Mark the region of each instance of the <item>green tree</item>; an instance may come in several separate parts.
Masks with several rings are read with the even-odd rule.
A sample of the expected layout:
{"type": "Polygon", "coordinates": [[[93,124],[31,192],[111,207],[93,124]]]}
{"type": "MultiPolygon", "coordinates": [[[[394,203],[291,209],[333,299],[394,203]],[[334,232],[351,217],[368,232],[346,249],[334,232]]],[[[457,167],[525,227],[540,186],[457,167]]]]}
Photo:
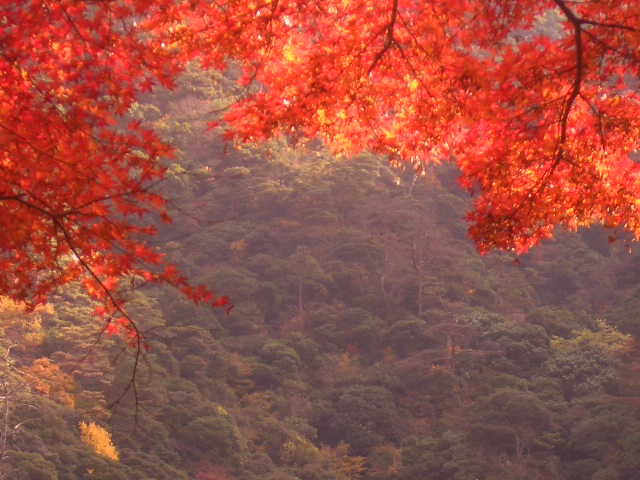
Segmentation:
{"type": "Polygon", "coordinates": [[[318,426],[318,432],[323,434],[330,442],[345,441],[349,446],[352,454],[365,456],[374,447],[383,443],[396,440],[399,416],[391,391],[384,387],[371,385],[352,385],[338,391],[335,403],[335,412],[328,431],[318,426]]]}
{"type": "Polygon", "coordinates": [[[552,433],[558,429],[554,413],[533,393],[509,388],[497,389],[497,390],[478,401],[474,409],[474,415],[469,432],[469,440],[477,447],[493,455],[507,454],[513,457],[521,464],[526,464],[532,452],[536,448],[538,440],[548,433],[552,433]]]}
{"type": "Polygon", "coordinates": [[[440,436],[421,438],[413,436],[407,437],[402,443],[402,461],[403,469],[399,479],[406,480],[473,480],[486,474],[483,468],[482,462],[474,458],[471,450],[466,444],[463,438],[447,430],[440,436]]]}

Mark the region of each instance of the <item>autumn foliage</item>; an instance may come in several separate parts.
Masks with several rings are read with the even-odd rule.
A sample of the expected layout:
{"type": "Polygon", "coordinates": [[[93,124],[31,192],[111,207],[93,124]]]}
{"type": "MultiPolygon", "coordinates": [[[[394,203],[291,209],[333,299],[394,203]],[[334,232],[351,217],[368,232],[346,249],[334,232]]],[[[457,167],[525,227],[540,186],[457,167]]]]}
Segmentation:
{"type": "Polygon", "coordinates": [[[551,234],[557,224],[572,229],[598,221],[613,229],[627,229],[640,238],[640,172],[630,154],[638,149],[639,127],[637,79],[640,62],[640,5],[634,1],[567,2],[563,0],[481,1],[364,0],[358,1],[233,0],[176,2],[172,0],[60,1],[22,0],[0,4],[0,141],[3,147],[0,157],[0,292],[16,299],[40,304],[54,287],[81,279],[88,293],[105,306],[100,310],[110,331],[125,330],[135,342],[140,334],[123,310],[122,288],[153,281],[177,286],[190,298],[221,306],[228,302],[203,288],[193,286],[146,241],[155,232],[138,219],[152,212],[168,222],[166,201],[153,187],[166,176],[162,159],[170,158],[172,149],[151,131],[126,116],[137,97],[157,85],[170,87],[187,62],[197,58],[204,68],[223,69],[232,61],[243,68],[244,95],[223,117],[230,139],[254,141],[278,135],[321,138],[339,155],[371,150],[421,171],[427,163],[451,159],[460,167],[462,184],[474,195],[470,234],[482,252],[494,247],[522,252],[551,234]]]}
{"type": "Polygon", "coordinates": [[[246,82],[255,77],[265,87],[240,102],[226,117],[244,139],[264,138],[279,133],[297,136],[321,136],[336,152],[348,154],[365,148],[386,154],[394,161],[411,163],[419,171],[429,162],[453,159],[462,171],[461,184],[475,194],[470,233],[482,252],[494,247],[522,252],[550,234],[559,223],[571,229],[597,221],[611,228],[622,227],[640,235],[638,167],[628,155],[638,149],[638,98],[637,84],[640,37],[640,8],[637,2],[600,1],[566,2],[562,0],[509,2],[388,0],[381,2],[278,2],[255,5],[254,18],[268,19],[268,28],[261,29],[257,20],[244,29],[246,82]]]}
{"type": "Polygon", "coordinates": [[[99,455],[114,461],[118,461],[118,454],[111,440],[111,435],[107,430],[93,422],[87,423],[81,421],[78,425],[80,432],[81,441],[90,447],[99,455]]]}
{"type": "Polygon", "coordinates": [[[80,279],[89,295],[103,304],[98,313],[104,317],[109,333],[124,330],[136,345],[140,334],[122,309],[123,298],[119,293],[123,283],[128,287],[151,281],[173,284],[194,300],[224,305],[227,301],[200,287],[194,287],[170,265],[162,264],[162,256],[144,240],[155,231],[135,220],[152,211],[167,221],[165,200],[152,188],[166,173],[159,159],[170,156],[172,150],[153,133],[125,117],[136,96],[157,84],[170,86],[184,59],[157,41],[158,33],[169,27],[161,18],[162,1],[147,11],[148,2],[20,1],[0,4],[0,41],[3,47],[0,57],[0,142],[2,146],[0,177],[0,291],[14,299],[40,304],[54,287],[80,279]],[[140,25],[133,19],[140,17],[140,25]]]}

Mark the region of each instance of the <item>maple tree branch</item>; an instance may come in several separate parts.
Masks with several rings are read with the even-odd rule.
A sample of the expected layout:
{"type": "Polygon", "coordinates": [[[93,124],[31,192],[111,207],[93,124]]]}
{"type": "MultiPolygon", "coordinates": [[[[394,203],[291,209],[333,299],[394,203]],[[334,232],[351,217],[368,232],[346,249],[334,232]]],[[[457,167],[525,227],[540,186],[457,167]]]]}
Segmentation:
{"type": "Polygon", "coordinates": [[[603,119],[604,115],[602,113],[591,100],[586,97],[582,94],[580,94],[580,98],[588,105],[597,119],[598,123],[597,135],[599,136],[601,143],[603,153],[606,151],[606,139],[604,133],[603,119]]]}
{"type": "Polygon", "coordinates": [[[35,153],[52,159],[66,166],[71,167],[71,164],[62,158],[41,149],[35,145],[29,140],[25,137],[4,124],[0,122],[0,129],[3,129],[12,135],[17,139],[21,141],[27,146],[32,149],[35,153]]]}
{"type": "Polygon", "coordinates": [[[67,21],[83,44],[92,43],[100,48],[104,48],[103,46],[97,43],[93,40],[87,37],[81,33],[77,26],[75,22],[62,2],[58,0],[57,3],[67,21]]]}
{"type": "Polygon", "coordinates": [[[406,53],[404,48],[395,40],[393,42],[396,46],[401,56],[405,62],[412,74],[414,78],[418,81],[420,86],[426,91],[431,98],[435,98],[434,94],[433,94],[429,88],[424,82],[422,76],[420,76],[415,66],[411,62],[410,58],[406,53]]]}
{"type": "MultiPolygon", "coordinates": [[[[63,218],[69,219],[73,215],[86,217],[105,222],[109,224],[116,229],[120,228],[108,216],[90,212],[85,212],[82,210],[96,203],[105,203],[110,200],[119,199],[134,203],[134,200],[128,197],[134,197],[141,194],[156,195],[149,191],[154,185],[160,182],[160,180],[146,187],[139,186],[140,188],[113,195],[108,195],[95,198],[79,205],[73,206],[70,205],[56,213],[50,210],[51,207],[48,202],[39,197],[33,192],[19,188],[25,192],[9,196],[0,196],[0,201],[14,201],[28,208],[35,210],[54,221],[63,218]],[[24,198],[25,196],[37,202],[37,204],[24,198]]],[[[82,222],[75,221],[76,226],[80,228],[86,228],[82,222]]]]}
{"type": "MultiPolygon", "coordinates": [[[[65,5],[59,0],[57,2],[67,21],[73,30],[84,45],[91,44],[105,51],[121,56],[122,54],[93,39],[88,37],[81,32],[76,24],[76,22],[65,7],[65,5]]],[[[113,13],[113,9],[109,3],[103,0],[99,0],[106,8],[109,12],[110,20],[113,13]]],[[[106,71],[106,58],[104,68],[106,71]]],[[[107,40],[110,40],[110,36],[107,36],[107,40]]],[[[111,32],[110,28],[108,32],[111,32]]]]}
{"type": "MultiPolygon", "coordinates": [[[[112,308],[126,319],[127,323],[126,329],[133,333],[133,336],[129,336],[126,347],[134,346],[136,350],[134,357],[134,362],[131,375],[127,384],[118,398],[107,407],[112,408],[116,406],[129,391],[133,391],[136,408],[139,404],[139,397],[137,385],[137,374],[139,370],[139,361],[144,352],[144,348],[148,345],[144,334],[132,318],[125,312],[120,303],[115,297],[113,293],[98,276],[93,269],[84,259],[81,252],[78,251],[69,233],[59,221],[56,217],[54,222],[60,230],[66,240],[67,244],[83,268],[89,275],[100,286],[112,308]]],[[[108,331],[109,327],[114,320],[113,315],[110,315],[98,336],[97,341],[104,332],[108,331]]]]}
{"type": "Polygon", "coordinates": [[[481,15],[484,12],[488,9],[491,0],[484,0],[482,3],[482,8],[478,9],[477,10],[472,17],[465,21],[462,21],[455,31],[448,32],[449,37],[453,40],[453,39],[457,38],[464,29],[471,28],[474,23],[481,15]]]}
{"type": "Polygon", "coordinates": [[[24,194],[8,195],[0,194],[0,201],[19,201],[23,195],[24,194]]]}
{"type": "Polygon", "coordinates": [[[582,38],[583,29],[582,27],[584,22],[568,7],[564,0],[553,0],[562,11],[567,19],[574,26],[575,54],[575,63],[571,70],[575,70],[575,75],[574,80],[568,93],[563,102],[563,108],[559,123],[560,133],[554,157],[550,166],[540,177],[532,188],[529,197],[529,201],[518,205],[514,208],[510,215],[511,218],[526,205],[531,209],[536,198],[547,186],[552,176],[562,161],[575,165],[565,154],[566,152],[567,127],[570,114],[576,100],[580,96],[584,71],[584,48],[582,38]]]}
{"type": "Polygon", "coordinates": [[[638,29],[627,25],[616,23],[612,23],[600,22],[592,20],[584,19],[580,19],[581,23],[584,24],[606,28],[615,29],[620,29],[632,32],[638,32],[638,29]]]}
{"type": "MultiPolygon", "coordinates": [[[[531,200],[535,199],[547,186],[551,177],[559,165],[561,161],[565,161],[574,166],[574,164],[566,155],[567,128],[570,114],[576,100],[580,98],[588,105],[596,117],[600,126],[598,134],[600,138],[603,151],[607,148],[603,132],[602,123],[602,115],[595,106],[581,92],[582,83],[584,74],[584,47],[582,35],[584,32],[595,41],[599,41],[606,48],[613,49],[603,43],[599,38],[583,28],[584,25],[591,25],[609,28],[616,28],[631,31],[638,31],[634,28],[619,24],[611,24],[582,19],[575,14],[563,0],[553,0],[574,28],[575,52],[575,63],[571,70],[575,70],[575,76],[570,90],[565,97],[559,124],[560,132],[554,160],[549,167],[538,180],[531,190],[530,196],[531,200]]],[[[513,215],[524,206],[519,204],[513,212],[513,215]]]]}
{"type": "MultiPolygon", "coordinates": [[[[575,71],[575,77],[569,95],[567,99],[562,113],[560,126],[561,130],[560,134],[558,150],[558,156],[556,163],[564,156],[564,145],[566,141],[567,127],[568,119],[574,103],[580,92],[582,82],[584,65],[583,60],[582,25],[582,20],[576,16],[574,12],[569,8],[563,0],[554,0],[569,21],[574,27],[574,34],[576,54],[575,71]]],[[[555,164],[551,169],[555,169],[555,164]]]]}
{"type": "MultiPolygon", "coordinates": [[[[132,373],[127,384],[117,398],[105,407],[109,410],[115,409],[129,391],[133,392],[135,406],[135,410],[134,414],[137,420],[138,408],[140,407],[137,377],[139,371],[140,365],[139,363],[141,358],[143,358],[144,353],[142,349],[143,345],[139,340],[136,345],[136,352],[134,356],[134,364],[132,368],[132,373]]],[[[128,347],[125,346],[116,357],[114,360],[115,361],[126,352],[128,347]]]]}
{"type": "Polygon", "coordinates": [[[389,23],[386,27],[387,34],[385,40],[385,42],[381,50],[377,53],[372,62],[368,70],[367,75],[371,74],[371,73],[382,58],[385,54],[391,47],[394,44],[398,45],[394,37],[394,30],[398,13],[398,0],[394,0],[392,8],[391,17],[389,23]]]}
{"type": "Polygon", "coordinates": [[[576,15],[568,6],[564,0],[552,0],[558,6],[569,21],[574,25],[582,23],[582,20],[578,17],[576,15]]]}
{"type": "MultiPolygon", "coordinates": [[[[99,285],[105,294],[107,300],[115,311],[122,315],[127,320],[128,326],[135,335],[136,342],[142,347],[145,343],[143,333],[138,327],[134,320],[125,312],[113,293],[105,284],[95,272],[89,263],[84,259],[84,255],[77,247],[69,231],[61,221],[61,215],[52,213],[18,196],[17,198],[11,199],[20,203],[41,213],[50,219],[55,229],[61,233],[62,237],[72,253],[73,253],[85,272],[99,285]]],[[[103,331],[105,331],[114,318],[110,317],[107,321],[103,331]]]]}
{"type": "Polygon", "coordinates": [[[613,46],[603,40],[588,29],[583,29],[583,33],[589,37],[592,41],[596,43],[605,51],[613,52],[626,60],[630,62],[636,62],[638,58],[630,53],[632,52],[625,52],[624,48],[613,46]]]}

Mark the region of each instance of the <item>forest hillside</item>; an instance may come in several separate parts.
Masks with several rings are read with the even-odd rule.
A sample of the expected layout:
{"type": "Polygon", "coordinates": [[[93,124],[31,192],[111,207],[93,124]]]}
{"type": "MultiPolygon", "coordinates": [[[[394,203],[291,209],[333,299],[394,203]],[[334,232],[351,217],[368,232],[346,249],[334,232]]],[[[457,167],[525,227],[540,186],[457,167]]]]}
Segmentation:
{"type": "Polygon", "coordinates": [[[235,95],[228,77],[209,78],[192,65],[173,93],[158,91],[136,105],[130,116],[153,126],[176,147],[177,162],[171,163],[169,179],[160,187],[172,202],[173,224],[159,225],[158,246],[186,275],[233,299],[230,312],[194,306],[174,290],[151,286],[130,291],[129,311],[151,344],[148,352],[136,352],[117,336],[101,332],[88,299],[75,286],[58,291],[49,304],[27,314],[11,301],[0,301],[0,399],[0,470],[3,478],[19,480],[190,480],[625,480],[640,478],[640,358],[636,344],[640,329],[640,255],[621,238],[612,244],[597,225],[547,242],[525,255],[494,253],[480,257],[468,237],[464,217],[471,200],[458,186],[456,169],[445,162],[418,173],[390,168],[385,160],[364,154],[352,159],[334,158],[313,141],[291,144],[284,138],[259,147],[229,143],[208,128],[209,119],[235,95]]]}

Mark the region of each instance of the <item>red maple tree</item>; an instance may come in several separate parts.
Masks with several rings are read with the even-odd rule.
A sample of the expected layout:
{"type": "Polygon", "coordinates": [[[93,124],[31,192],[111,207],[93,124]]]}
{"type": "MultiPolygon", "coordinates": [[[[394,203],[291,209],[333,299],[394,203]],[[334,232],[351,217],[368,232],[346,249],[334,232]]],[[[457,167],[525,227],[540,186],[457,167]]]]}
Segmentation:
{"type": "Polygon", "coordinates": [[[153,211],[166,220],[165,200],[152,189],[166,174],[160,159],[171,155],[171,149],[151,131],[125,119],[127,111],[139,94],[158,84],[170,87],[188,57],[162,41],[179,17],[162,14],[174,2],[44,1],[0,2],[0,145],[0,290],[2,294],[31,305],[43,302],[51,289],[75,280],[81,281],[89,295],[103,304],[97,309],[109,333],[124,331],[134,345],[140,346],[141,333],[123,309],[124,299],[119,288],[125,280],[127,286],[153,281],[177,286],[192,300],[224,305],[228,301],[199,286],[193,286],[171,265],[163,264],[161,255],[144,240],[155,231],[135,220],[153,211]]]}
{"type": "MultiPolygon", "coordinates": [[[[625,228],[640,237],[638,166],[628,155],[638,149],[640,109],[637,80],[640,56],[640,5],[634,1],[597,0],[584,2],[526,0],[517,2],[464,0],[460,1],[385,0],[381,1],[257,2],[252,16],[269,25],[259,30],[251,20],[243,31],[242,58],[248,64],[246,81],[255,78],[264,87],[237,104],[227,118],[241,137],[249,140],[278,134],[320,136],[338,153],[348,154],[365,148],[388,155],[393,161],[408,162],[421,170],[427,162],[451,159],[460,167],[462,184],[475,194],[470,233],[482,253],[494,247],[522,252],[552,234],[553,227],[560,224],[572,229],[598,221],[611,228],[625,228]]],[[[240,2],[228,1],[226,6],[232,11],[240,2]]]]}
{"type": "Polygon", "coordinates": [[[640,61],[640,5],[637,1],[495,0],[355,0],[221,0],[214,2],[203,0],[19,0],[0,3],[0,226],[0,293],[37,304],[56,286],[81,279],[89,293],[104,303],[103,313],[110,329],[125,329],[135,340],[139,333],[123,312],[118,289],[123,280],[164,282],[181,288],[188,297],[221,305],[227,301],[200,287],[194,287],[144,241],[153,231],[133,220],[151,211],[166,217],[165,200],[151,189],[166,173],[159,160],[172,152],[153,132],[125,120],[128,109],[139,95],[157,85],[170,86],[185,64],[196,56],[205,68],[222,69],[231,60],[244,67],[243,83],[259,85],[227,111],[229,136],[250,142],[277,135],[320,137],[338,154],[351,154],[365,149],[388,155],[391,161],[423,169],[428,162],[453,161],[460,167],[462,184],[475,194],[469,218],[471,235],[482,252],[494,247],[522,252],[551,234],[557,224],[572,229],[598,221],[611,229],[623,228],[640,238],[640,173],[630,154],[638,150],[640,122],[637,78],[640,61]]]}

